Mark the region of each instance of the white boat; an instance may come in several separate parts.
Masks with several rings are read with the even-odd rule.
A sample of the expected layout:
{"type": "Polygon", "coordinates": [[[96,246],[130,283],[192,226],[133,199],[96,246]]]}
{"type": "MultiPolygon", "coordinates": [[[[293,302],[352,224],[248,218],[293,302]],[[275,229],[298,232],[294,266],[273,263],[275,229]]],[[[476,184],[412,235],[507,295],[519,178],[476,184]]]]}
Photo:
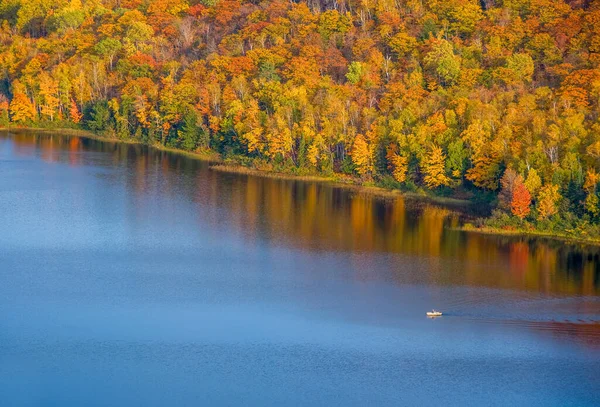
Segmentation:
{"type": "Polygon", "coordinates": [[[442,316],[442,312],[436,311],[437,310],[433,310],[425,314],[429,317],[437,317],[442,316]]]}

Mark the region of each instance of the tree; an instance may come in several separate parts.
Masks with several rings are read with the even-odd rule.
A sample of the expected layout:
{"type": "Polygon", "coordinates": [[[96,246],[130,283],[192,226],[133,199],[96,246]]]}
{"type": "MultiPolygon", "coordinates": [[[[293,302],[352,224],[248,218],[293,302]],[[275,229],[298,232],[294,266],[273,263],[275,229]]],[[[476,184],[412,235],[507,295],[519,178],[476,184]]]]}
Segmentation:
{"type": "Polygon", "coordinates": [[[59,33],[63,34],[69,30],[75,30],[82,24],[85,18],[85,12],[82,7],[82,4],[80,0],[71,0],[67,6],[58,10],[47,18],[47,25],[50,30],[59,32],[59,33]]]}
{"type": "Polygon", "coordinates": [[[203,132],[202,128],[198,126],[197,120],[197,116],[192,111],[184,115],[183,124],[182,128],[178,132],[179,137],[181,141],[181,147],[185,150],[189,151],[193,151],[197,148],[200,137],[203,132]]]}
{"type": "Polygon", "coordinates": [[[531,83],[534,72],[534,62],[530,55],[525,53],[517,53],[507,58],[507,67],[511,74],[512,78],[516,81],[520,81],[526,83],[531,83]]]}
{"type": "Polygon", "coordinates": [[[454,54],[453,45],[446,40],[440,39],[433,40],[433,42],[431,51],[425,56],[424,61],[427,67],[433,70],[443,85],[452,85],[458,78],[460,74],[461,63],[459,57],[454,54]]]}
{"type": "Polygon", "coordinates": [[[407,174],[408,168],[408,161],[407,157],[400,155],[397,151],[397,146],[388,146],[386,157],[388,161],[388,169],[391,171],[392,175],[397,182],[402,183],[406,181],[407,174]]]}
{"type": "Polygon", "coordinates": [[[23,93],[15,93],[9,107],[11,115],[11,121],[18,123],[25,123],[30,122],[34,120],[36,116],[35,108],[27,96],[23,93]]]}
{"type": "Polygon", "coordinates": [[[448,169],[451,174],[454,178],[458,179],[462,178],[464,172],[465,166],[465,162],[468,157],[468,152],[464,145],[462,140],[459,139],[452,142],[448,145],[448,156],[447,163],[448,169]]]}
{"type": "Polygon", "coordinates": [[[58,84],[52,77],[45,72],[43,72],[39,78],[39,86],[42,105],[41,106],[41,113],[52,121],[53,121],[59,105],[58,84]]]}
{"type": "Polygon", "coordinates": [[[538,198],[537,211],[538,209],[538,219],[542,220],[547,218],[557,213],[557,204],[561,197],[559,192],[559,188],[557,185],[549,184],[542,187],[539,193],[538,198]]]}
{"type": "Polygon", "coordinates": [[[32,0],[28,1],[20,1],[20,7],[17,13],[17,20],[15,25],[18,31],[29,33],[31,36],[36,37],[43,33],[44,31],[43,21],[50,7],[51,3],[44,0],[32,0]]]}
{"type": "Polygon", "coordinates": [[[412,52],[418,45],[417,39],[404,32],[400,32],[390,38],[389,43],[390,48],[397,54],[399,58],[400,58],[412,52]]]}
{"type": "Polygon", "coordinates": [[[584,204],[585,208],[588,212],[594,216],[598,215],[600,211],[599,206],[598,208],[599,201],[600,201],[596,192],[590,192],[586,197],[584,204]]]}
{"type": "Polygon", "coordinates": [[[119,40],[112,38],[106,38],[97,43],[94,48],[95,52],[100,55],[108,59],[110,70],[113,66],[113,60],[116,55],[122,48],[122,44],[119,40]]]}
{"type": "Polygon", "coordinates": [[[498,195],[499,207],[503,209],[508,210],[511,206],[514,200],[514,196],[515,188],[519,185],[523,183],[522,177],[512,169],[508,168],[504,173],[501,179],[500,178],[501,190],[498,195]]]}
{"type": "Polygon", "coordinates": [[[600,175],[593,169],[589,169],[587,172],[585,182],[583,186],[584,191],[586,191],[587,195],[584,203],[585,209],[593,215],[597,215],[600,211],[598,206],[599,200],[597,193],[597,186],[600,181],[600,175]]]}
{"type": "Polygon", "coordinates": [[[373,164],[373,157],[372,152],[363,135],[359,134],[355,137],[351,156],[354,164],[358,173],[361,177],[369,177],[372,173],[374,169],[373,164]]]}
{"type": "Polygon", "coordinates": [[[425,174],[424,181],[428,188],[433,189],[443,185],[450,185],[450,179],[446,176],[445,169],[445,156],[441,147],[432,144],[429,154],[422,160],[423,166],[423,170],[425,174]]]}
{"type": "Polygon", "coordinates": [[[324,151],[326,147],[323,139],[321,135],[317,134],[313,140],[308,148],[307,153],[307,159],[309,163],[313,168],[317,168],[321,160],[322,155],[322,151],[324,151]]]}
{"type": "Polygon", "coordinates": [[[527,188],[530,192],[533,197],[536,197],[538,192],[542,185],[541,179],[538,174],[536,170],[532,167],[528,172],[527,178],[524,183],[527,188]]]}
{"type": "Polygon", "coordinates": [[[351,84],[355,85],[360,82],[361,78],[364,76],[365,72],[365,67],[363,63],[354,61],[350,64],[348,70],[348,74],[347,72],[346,77],[351,84]]]}
{"type": "Polygon", "coordinates": [[[596,192],[597,185],[600,181],[600,174],[599,174],[592,168],[588,169],[583,187],[583,189],[587,192],[596,192]]]}
{"type": "Polygon", "coordinates": [[[319,19],[317,31],[320,33],[323,38],[327,40],[334,34],[344,34],[350,29],[351,25],[351,19],[348,15],[344,15],[340,14],[337,10],[328,10],[320,14],[319,19]]]}
{"type": "Polygon", "coordinates": [[[110,117],[110,113],[106,101],[100,101],[95,104],[92,108],[90,114],[90,119],[86,121],[87,127],[94,131],[102,131],[108,128],[108,122],[110,117]]]}
{"type": "Polygon", "coordinates": [[[9,105],[8,98],[2,93],[0,93],[0,125],[8,125],[9,121],[9,105]]]}
{"type": "Polygon", "coordinates": [[[511,210],[512,214],[520,218],[520,219],[524,219],[530,212],[531,196],[529,192],[525,186],[522,182],[517,182],[517,184],[513,191],[511,205],[511,210]]]}
{"type": "Polygon", "coordinates": [[[492,190],[492,191],[498,189],[498,180],[497,178],[501,168],[500,165],[500,158],[497,152],[492,149],[487,148],[483,148],[480,154],[476,155],[474,159],[474,166],[470,169],[467,172],[466,178],[470,181],[477,187],[492,190]]]}
{"type": "Polygon", "coordinates": [[[69,117],[73,123],[77,124],[81,121],[82,116],[80,112],[74,99],[71,99],[70,104],[69,113],[69,117]]]}
{"type": "Polygon", "coordinates": [[[446,24],[450,23],[449,26],[450,31],[454,34],[463,35],[468,35],[472,33],[480,20],[483,19],[483,15],[479,1],[451,0],[445,0],[447,1],[433,2],[433,11],[438,15],[440,19],[445,20],[446,24]]]}

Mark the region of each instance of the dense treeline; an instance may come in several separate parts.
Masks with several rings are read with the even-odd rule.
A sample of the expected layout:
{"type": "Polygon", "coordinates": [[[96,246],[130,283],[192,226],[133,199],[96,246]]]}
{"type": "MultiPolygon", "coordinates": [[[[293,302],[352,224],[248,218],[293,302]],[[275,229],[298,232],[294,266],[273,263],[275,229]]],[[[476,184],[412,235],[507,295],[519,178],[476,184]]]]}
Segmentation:
{"type": "Polygon", "coordinates": [[[304,173],[348,174],[392,187],[410,189],[421,187],[444,193],[455,190],[497,192],[499,210],[493,222],[521,227],[530,221],[545,229],[589,228],[598,223],[600,208],[597,187],[600,177],[600,0],[582,1],[542,0],[333,0],[286,1],[268,0],[1,0],[0,5],[0,121],[6,124],[64,127],[79,126],[110,135],[193,151],[210,150],[259,167],[304,173]]]}

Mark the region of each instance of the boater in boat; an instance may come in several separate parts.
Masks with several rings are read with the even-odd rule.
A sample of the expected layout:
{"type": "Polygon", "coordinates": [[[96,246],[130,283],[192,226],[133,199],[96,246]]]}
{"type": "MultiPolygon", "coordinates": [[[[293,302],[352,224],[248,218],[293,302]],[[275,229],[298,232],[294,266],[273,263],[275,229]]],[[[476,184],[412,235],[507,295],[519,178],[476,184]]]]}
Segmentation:
{"type": "Polygon", "coordinates": [[[437,311],[433,310],[432,311],[425,313],[430,317],[435,317],[442,316],[442,312],[437,311]]]}

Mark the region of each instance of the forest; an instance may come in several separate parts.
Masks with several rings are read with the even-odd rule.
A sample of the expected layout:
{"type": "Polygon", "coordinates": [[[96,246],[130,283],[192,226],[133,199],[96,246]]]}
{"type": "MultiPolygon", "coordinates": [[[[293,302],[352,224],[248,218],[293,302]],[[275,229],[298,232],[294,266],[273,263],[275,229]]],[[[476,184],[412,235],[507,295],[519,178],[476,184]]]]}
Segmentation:
{"type": "Polygon", "coordinates": [[[534,231],[600,239],[600,0],[319,0],[297,1],[265,0],[0,0],[0,127],[82,128],[109,137],[196,152],[215,152],[228,162],[259,169],[303,175],[314,174],[354,179],[366,184],[444,196],[461,196],[487,201],[496,208],[482,226],[495,229],[534,231]]]}

